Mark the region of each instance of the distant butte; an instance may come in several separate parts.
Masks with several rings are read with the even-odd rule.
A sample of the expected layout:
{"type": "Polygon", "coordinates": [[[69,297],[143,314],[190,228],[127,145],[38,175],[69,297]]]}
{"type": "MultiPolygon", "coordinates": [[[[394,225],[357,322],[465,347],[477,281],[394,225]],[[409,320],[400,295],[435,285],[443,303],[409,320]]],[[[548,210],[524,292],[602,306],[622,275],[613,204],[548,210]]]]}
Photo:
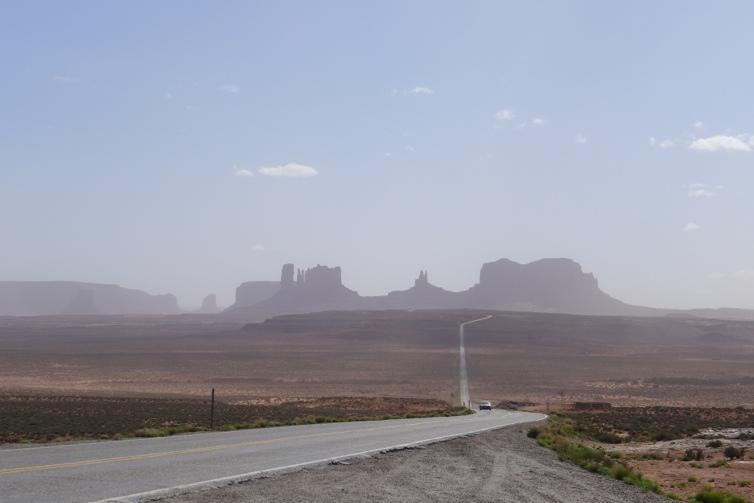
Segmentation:
{"type": "Polygon", "coordinates": [[[330,310],[421,309],[440,309],[457,308],[535,311],[598,315],[630,315],[651,314],[651,309],[627,305],[603,292],[592,274],[584,273],[580,265],[571,259],[553,258],[522,264],[506,259],[486,263],[482,266],[478,283],[465,291],[453,292],[431,284],[426,270],[421,270],[412,288],[391,292],[384,296],[363,297],[342,285],[340,268],[319,265],[306,270],[298,269],[294,277],[294,264],[284,264],[280,282],[246,282],[237,289],[236,304],[224,312],[225,316],[252,321],[276,315],[330,310]]]}

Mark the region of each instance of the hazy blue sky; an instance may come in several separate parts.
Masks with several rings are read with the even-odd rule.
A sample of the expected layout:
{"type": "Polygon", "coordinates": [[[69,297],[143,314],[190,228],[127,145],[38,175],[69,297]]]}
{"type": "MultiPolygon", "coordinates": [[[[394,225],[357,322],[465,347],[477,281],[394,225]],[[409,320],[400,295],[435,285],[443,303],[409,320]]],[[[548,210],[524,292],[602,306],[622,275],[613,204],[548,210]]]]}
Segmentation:
{"type": "Polygon", "coordinates": [[[754,1],[694,2],[443,2],[433,1],[376,2],[0,1],[0,280],[61,279],[116,283],[157,293],[172,291],[186,307],[213,291],[226,306],[241,280],[278,278],[281,263],[342,265],[345,284],[367,295],[408,287],[420,269],[428,269],[431,283],[458,290],[475,283],[481,263],[503,257],[525,262],[544,257],[571,257],[595,274],[606,291],[627,302],[667,307],[730,306],[754,308],[754,13],[754,1]]]}

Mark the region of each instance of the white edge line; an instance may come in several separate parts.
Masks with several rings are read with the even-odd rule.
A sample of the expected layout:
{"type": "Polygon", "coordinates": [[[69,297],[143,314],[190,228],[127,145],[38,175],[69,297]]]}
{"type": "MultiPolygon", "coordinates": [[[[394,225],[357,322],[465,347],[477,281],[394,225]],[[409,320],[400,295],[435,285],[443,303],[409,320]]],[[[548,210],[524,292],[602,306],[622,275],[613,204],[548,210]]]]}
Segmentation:
{"type": "MultiPolygon", "coordinates": [[[[515,425],[521,423],[512,423],[503,425],[497,425],[476,430],[448,435],[380,448],[328,458],[324,458],[300,463],[229,476],[161,489],[95,501],[90,503],[137,503],[150,500],[154,501],[164,498],[188,493],[194,490],[218,488],[236,483],[249,481],[264,475],[284,472],[314,465],[321,464],[369,455],[386,451],[398,450],[416,446],[435,443],[454,438],[471,435],[515,425]]],[[[537,414],[543,417],[523,422],[537,422],[546,419],[547,415],[537,414]]]]}

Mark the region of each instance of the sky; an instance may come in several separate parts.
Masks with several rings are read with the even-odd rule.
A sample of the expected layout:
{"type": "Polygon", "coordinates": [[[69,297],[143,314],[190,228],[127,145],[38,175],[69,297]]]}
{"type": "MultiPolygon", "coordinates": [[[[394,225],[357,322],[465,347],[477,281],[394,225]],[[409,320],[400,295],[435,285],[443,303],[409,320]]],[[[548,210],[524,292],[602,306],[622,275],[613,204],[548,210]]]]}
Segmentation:
{"type": "Polygon", "coordinates": [[[420,270],[427,269],[431,283],[456,291],[477,283],[481,264],[504,257],[524,263],[546,257],[570,257],[596,276],[605,292],[629,303],[661,307],[754,307],[754,67],[752,63],[754,3],[747,1],[531,1],[385,1],[63,2],[0,2],[0,280],[71,280],[120,284],[154,293],[172,292],[184,307],[196,306],[211,292],[227,307],[241,281],[278,279],[282,264],[342,266],[344,284],[366,296],[409,287],[420,270]]]}

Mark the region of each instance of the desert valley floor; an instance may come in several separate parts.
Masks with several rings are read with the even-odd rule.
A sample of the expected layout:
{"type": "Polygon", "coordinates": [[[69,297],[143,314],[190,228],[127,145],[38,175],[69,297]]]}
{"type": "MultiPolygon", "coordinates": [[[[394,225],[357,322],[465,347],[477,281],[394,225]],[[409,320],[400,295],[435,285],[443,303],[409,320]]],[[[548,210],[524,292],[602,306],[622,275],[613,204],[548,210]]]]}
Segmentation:
{"type": "MultiPolygon", "coordinates": [[[[328,312],[277,317],[259,324],[233,324],[213,316],[0,318],[0,392],[7,394],[23,393],[65,395],[180,397],[205,396],[213,386],[224,399],[274,401],[287,398],[349,396],[423,397],[456,402],[458,324],[488,312],[470,311],[379,311],[375,312],[328,312]]],[[[472,397],[497,401],[512,400],[556,407],[560,401],[608,401],[620,405],[673,405],[734,406],[754,402],[754,322],[685,318],[596,317],[533,313],[496,312],[491,320],[467,328],[467,349],[472,397]]]]}

